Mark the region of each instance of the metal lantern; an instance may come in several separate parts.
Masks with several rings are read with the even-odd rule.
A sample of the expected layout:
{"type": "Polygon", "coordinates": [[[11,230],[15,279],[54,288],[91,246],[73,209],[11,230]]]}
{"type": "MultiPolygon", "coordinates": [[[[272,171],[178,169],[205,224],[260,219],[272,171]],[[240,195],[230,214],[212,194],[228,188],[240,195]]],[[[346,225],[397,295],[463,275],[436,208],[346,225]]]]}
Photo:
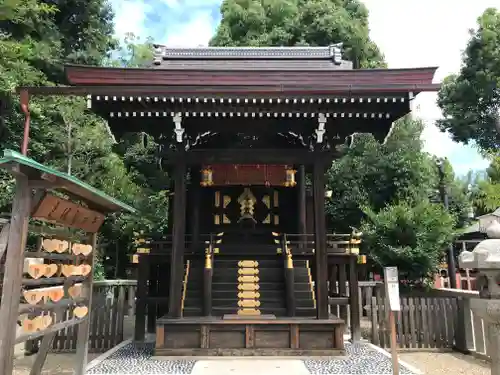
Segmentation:
{"type": "Polygon", "coordinates": [[[284,185],[284,186],[289,187],[293,187],[297,184],[295,180],[295,175],[297,171],[292,168],[286,167],[285,171],[286,175],[286,179],[284,185]]]}
{"type": "Polygon", "coordinates": [[[211,168],[209,167],[205,167],[207,168],[203,168],[201,172],[201,180],[200,184],[202,187],[206,187],[214,185],[213,184],[213,172],[211,168]]]}

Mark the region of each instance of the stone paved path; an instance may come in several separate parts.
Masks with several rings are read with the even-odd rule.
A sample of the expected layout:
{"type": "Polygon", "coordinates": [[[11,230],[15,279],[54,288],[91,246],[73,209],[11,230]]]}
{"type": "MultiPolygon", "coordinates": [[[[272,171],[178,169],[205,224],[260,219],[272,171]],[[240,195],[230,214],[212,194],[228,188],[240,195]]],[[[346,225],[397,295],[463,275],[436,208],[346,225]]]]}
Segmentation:
{"type": "MultiPolygon", "coordinates": [[[[224,359],[202,360],[181,359],[175,360],[152,358],[153,345],[143,345],[139,346],[128,344],[88,371],[87,375],[113,375],[117,374],[130,375],[174,374],[179,375],[256,375],[278,374],[303,375],[317,374],[328,375],[387,375],[392,374],[390,358],[365,343],[355,344],[346,343],[347,356],[339,358],[333,357],[322,359],[262,359],[252,358],[236,359],[232,358],[224,359]]],[[[401,365],[401,375],[414,375],[411,371],[401,365]]]]}

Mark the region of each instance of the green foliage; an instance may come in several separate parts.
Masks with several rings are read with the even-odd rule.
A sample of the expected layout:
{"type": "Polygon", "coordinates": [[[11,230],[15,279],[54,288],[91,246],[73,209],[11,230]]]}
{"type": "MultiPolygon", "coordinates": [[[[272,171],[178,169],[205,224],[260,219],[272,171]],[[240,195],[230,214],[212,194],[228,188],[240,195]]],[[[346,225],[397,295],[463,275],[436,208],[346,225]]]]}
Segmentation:
{"type": "Polygon", "coordinates": [[[334,162],[328,173],[329,188],[333,194],[332,199],[327,202],[327,212],[330,218],[330,225],[338,232],[347,232],[351,226],[358,227],[364,215],[363,207],[369,207],[377,211],[394,202],[404,199],[412,202],[416,202],[423,198],[427,198],[437,186],[437,175],[433,161],[429,156],[421,151],[421,142],[420,138],[423,127],[423,123],[408,118],[404,118],[397,122],[385,144],[380,144],[371,135],[363,134],[356,136],[351,147],[344,150],[344,156],[334,162]]]}
{"type": "Polygon", "coordinates": [[[325,46],[335,43],[343,42],[347,59],[353,61],[356,67],[371,68],[385,66],[383,55],[369,37],[368,16],[368,9],[359,0],[224,0],[221,6],[222,19],[210,44],[214,46],[293,46],[300,45],[325,46]]]}
{"type": "MultiPolygon", "coordinates": [[[[0,5],[0,142],[3,148],[18,149],[22,136],[22,125],[25,116],[20,113],[18,99],[14,89],[19,86],[29,86],[65,84],[62,69],[63,63],[102,64],[121,66],[142,66],[152,55],[150,40],[143,43],[131,34],[121,43],[115,61],[110,60],[110,53],[117,45],[113,35],[112,14],[108,3],[103,0],[70,0],[62,2],[35,0],[4,0],[0,5]]],[[[144,228],[154,233],[163,231],[165,227],[167,202],[166,193],[157,186],[166,186],[167,177],[159,178],[155,163],[148,169],[146,164],[153,160],[155,145],[152,141],[143,149],[136,145],[122,154],[116,152],[117,147],[104,121],[86,110],[85,100],[63,97],[31,97],[30,102],[31,120],[29,156],[40,162],[65,171],[107,193],[136,207],[140,215],[112,215],[106,221],[102,229],[102,272],[114,272],[114,267],[107,267],[106,263],[117,247],[124,256],[130,249],[132,233],[135,228],[144,228]],[[141,157],[133,160],[134,155],[141,157]]],[[[8,211],[12,196],[12,178],[0,171],[0,212],[8,211]]]]}
{"type": "Polygon", "coordinates": [[[111,57],[105,60],[103,64],[110,66],[134,68],[147,67],[145,66],[151,65],[153,58],[153,41],[151,38],[147,38],[144,42],[133,33],[126,33],[125,37],[113,54],[118,56],[115,58],[111,57]]]}
{"type": "Polygon", "coordinates": [[[368,251],[370,256],[379,267],[390,266],[397,266],[404,279],[418,281],[434,272],[443,257],[443,250],[453,238],[455,221],[452,215],[446,212],[442,205],[430,203],[427,199],[414,204],[403,202],[389,206],[377,212],[369,208],[365,210],[367,216],[361,227],[363,234],[364,246],[368,251]]]}
{"type": "Polygon", "coordinates": [[[478,20],[478,29],[471,32],[471,37],[464,52],[463,65],[459,74],[447,77],[439,93],[438,105],[443,109],[444,119],[437,122],[440,129],[449,132],[456,141],[467,143],[473,141],[480,147],[486,150],[497,150],[500,146],[500,137],[498,133],[500,126],[500,48],[500,12],[495,9],[491,8],[486,10],[478,20]]]}

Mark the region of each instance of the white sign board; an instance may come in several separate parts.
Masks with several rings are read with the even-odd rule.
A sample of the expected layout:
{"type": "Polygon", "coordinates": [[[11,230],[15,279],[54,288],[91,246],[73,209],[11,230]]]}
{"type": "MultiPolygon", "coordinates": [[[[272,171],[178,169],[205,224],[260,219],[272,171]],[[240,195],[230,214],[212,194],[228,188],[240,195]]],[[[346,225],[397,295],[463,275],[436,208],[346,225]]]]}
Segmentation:
{"type": "Polygon", "coordinates": [[[401,311],[400,305],[399,282],[398,275],[398,271],[397,267],[384,267],[384,276],[386,296],[390,310],[393,311],[401,311]]]}

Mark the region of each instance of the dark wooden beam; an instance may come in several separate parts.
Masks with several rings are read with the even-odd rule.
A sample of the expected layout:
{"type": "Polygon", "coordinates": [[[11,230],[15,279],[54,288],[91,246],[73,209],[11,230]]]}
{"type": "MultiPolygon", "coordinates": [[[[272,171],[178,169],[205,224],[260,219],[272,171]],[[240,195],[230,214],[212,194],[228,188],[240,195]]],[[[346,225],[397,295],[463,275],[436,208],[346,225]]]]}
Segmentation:
{"type": "Polygon", "coordinates": [[[325,200],[325,165],[319,161],[315,161],[313,168],[313,191],[314,213],[315,239],[315,286],[317,309],[317,319],[328,319],[328,300],[327,279],[328,275],[327,268],[328,259],[326,249],[326,233],[325,200]]]}
{"type": "Polygon", "coordinates": [[[275,99],[271,104],[268,100],[261,101],[256,99],[255,104],[251,98],[248,103],[224,100],[222,103],[218,100],[208,102],[189,100],[191,101],[175,102],[149,99],[121,101],[121,97],[117,97],[118,100],[101,100],[92,100],[92,110],[106,117],[113,111],[115,118],[121,113],[120,118],[129,117],[136,117],[142,120],[147,116],[140,115],[141,112],[152,112],[151,116],[167,117],[171,122],[171,112],[192,116],[196,120],[210,121],[224,119],[221,113],[233,113],[231,118],[227,114],[226,118],[233,119],[240,113],[241,120],[250,119],[261,121],[275,118],[273,114],[278,113],[278,120],[293,120],[304,117],[312,119],[303,113],[345,113],[347,118],[347,113],[398,113],[404,108],[409,111],[409,99],[407,93],[390,97],[358,96],[354,97],[352,101],[346,98],[346,103],[341,97],[336,103],[334,99],[329,99],[328,103],[323,99],[320,104],[316,101],[312,103],[307,99],[303,104],[300,99],[296,104],[288,99],[286,103],[283,99],[278,104],[275,99]],[[244,113],[256,113],[255,117],[244,117],[244,113]],[[288,117],[290,112],[293,117],[288,117]],[[207,113],[211,113],[210,118],[207,113]],[[219,113],[216,118],[215,113],[219,113]],[[280,115],[285,112],[285,116],[280,115]],[[400,102],[402,97],[404,101],[400,102]]]}
{"type": "Polygon", "coordinates": [[[353,95],[372,94],[377,96],[402,94],[412,92],[416,95],[420,92],[435,92],[440,90],[441,84],[418,84],[412,83],[390,84],[358,85],[350,84],[344,85],[324,83],[312,86],[308,84],[290,84],[282,85],[272,82],[266,85],[262,84],[228,85],[207,84],[189,85],[162,85],[157,83],[138,85],[104,85],[70,86],[53,86],[19,87],[17,92],[27,89],[31,95],[85,96],[89,94],[94,95],[133,95],[150,96],[203,95],[211,97],[217,92],[216,96],[253,95],[267,95],[275,97],[292,97],[338,95],[342,94],[349,97],[353,95]]]}
{"type": "Polygon", "coordinates": [[[146,325],[146,313],[148,293],[148,284],[150,273],[150,258],[149,254],[140,254],[139,256],[137,289],[136,296],[136,305],[135,328],[134,339],[137,341],[141,341],[145,339],[146,325]]]}
{"type": "Polygon", "coordinates": [[[298,190],[298,213],[299,211],[298,220],[298,233],[301,235],[300,240],[300,247],[302,247],[306,244],[307,240],[305,234],[307,233],[306,220],[306,169],[304,164],[300,164],[298,168],[298,182],[297,186],[298,190]]]}
{"type": "Polygon", "coordinates": [[[311,164],[317,160],[321,161],[323,165],[328,163],[340,155],[335,151],[330,151],[317,153],[302,149],[290,149],[286,150],[266,149],[206,149],[202,150],[194,149],[183,153],[179,153],[175,151],[165,151],[162,155],[164,164],[171,165],[177,165],[183,162],[190,165],[199,164],[240,164],[251,163],[274,164],[298,164],[302,163],[311,164]]]}
{"type": "Polygon", "coordinates": [[[357,255],[351,255],[349,262],[349,295],[350,313],[351,333],[351,337],[352,341],[359,341],[361,338],[361,330],[360,323],[362,311],[360,311],[359,298],[360,298],[358,286],[357,261],[357,255]]]}
{"type": "Polygon", "coordinates": [[[199,244],[200,230],[200,218],[201,188],[200,184],[201,180],[201,165],[195,165],[190,169],[191,183],[190,187],[189,192],[191,199],[191,219],[190,217],[191,223],[190,222],[191,229],[191,243],[192,249],[197,248],[199,244]]]}
{"type": "MultiPolygon", "coordinates": [[[[171,318],[180,318],[182,315],[181,307],[182,289],[182,284],[184,273],[185,228],[186,214],[185,210],[186,204],[186,165],[181,158],[180,162],[176,166],[174,170],[174,196],[173,219],[173,239],[171,259],[171,268],[169,298],[169,309],[168,316],[171,318]]],[[[185,154],[182,152],[176,152],[179,154],[185,154]]]]}

